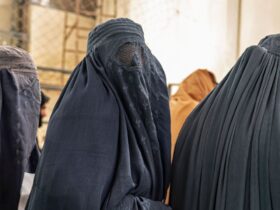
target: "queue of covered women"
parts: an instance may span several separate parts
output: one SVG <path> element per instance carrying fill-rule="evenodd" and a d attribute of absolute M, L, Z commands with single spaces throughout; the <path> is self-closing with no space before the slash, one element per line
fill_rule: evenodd
<path fill-rule="evenodd" d="M 222 210 L 265 210 L 280 209 L 280 168 L 278 163 L 280 156 L 280 35 L 267 36 L 257 45 L 248 48 L 222 81 L 217 84 L 214 74 L 205 69 L 199 69 L 187 77 L 180 85 L 176 93 L 169 98 L 164 71 L 157 59 L 151 52 L 145 43 L 143 30 L 140 25 L 128 19 L 112 19 L 96 27 L 89 35 L 87 55 L 76 67 L 60 96 L 55 106 L 49 122 L 45 144 L 36 169 L 34 182 L 25 210 Z M 22 49 L 0 46 L 0 210 L 17 210 L 24 171 L 34 172 L 30 166 L 36 146 L 36 139 L 40 102 L 40 89 L 35 66 L 30 56 Z"/>

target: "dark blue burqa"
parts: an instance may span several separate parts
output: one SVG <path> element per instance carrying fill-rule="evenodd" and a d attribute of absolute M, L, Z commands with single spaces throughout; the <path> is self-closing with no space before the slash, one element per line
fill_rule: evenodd
<path fill-rule="evenodd" d="M 32 158 L 39 158 L 35 156 L 31 156 L 31 151 L 36 149 L 35 143 L 38 124 L 38 120 L 40 103 L 40 99 L 39 84 L 35 67 L 30 56 L 23 50 L 7 46 L 0 46 L 0 210 L 17 210 L 20 195 L 20 191 L 24 173 L 25 171 L 32 172 L 31 164 L 34 168 Z"/>
<path fill-rule="evenodd" d="M 170 170 L 170 121 L 167 90 L 164 72 L 160 64 L 144 43 L 143 31 L 139 25 L 127 19 L 115 19 L 97 27 L 89 36 L 88 54 L 75 69 L 61 95 L 55 107 L 50 120 L 44 148 L 27 208 L 29 210 L 155 210 L 160 209 L 165 210 L 170 209 L 162 203 L 167 188 Z"/>
<path fill-rule="evenodd" d="M 174 210 L 273 210 L 280 209 L 280 77 L 280 35 L 273 35 L 265 38 L 256 46 L 249 47 L 243 54 L 226 77 L 213 91 L 192 113 L 187 119 L 181 131 L 177 143 L 173 163 L 171 190 L 171 204 Z"/>

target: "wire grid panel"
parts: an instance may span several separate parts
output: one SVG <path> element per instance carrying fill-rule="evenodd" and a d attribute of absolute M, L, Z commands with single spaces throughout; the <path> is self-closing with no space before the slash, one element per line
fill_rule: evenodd
<path fill-rule="evenodd" d="M 23 1 L 24 2 L 19 2 L 15 0 L 8 0 L 2 1 L 0 0 L 0 17 L 1 15 L 0 22 L 0 45 L 10 45 L 20 47 L 26 49 L 27 49 L 28 42 L 27 29 L 28 26 L 27 21 L 28 16 L 26 3 Z"/>
<path fill-rule="evenodd" d="M 54 2 L 56 7 L 52 7 L 51 1 L 49 6 L 43 6 L 40 4 L 30 4 L 30 32 L 29 30 L 30 37 L 30 51 L 38 66 L 57 68 L 72 69 L 85 54 L 87 34 L 95 23 L 93 17 L 83 16 L 72 12 L 75 1 L 69 1 L 70 3 L 63 7 L 64 0 Z"/>

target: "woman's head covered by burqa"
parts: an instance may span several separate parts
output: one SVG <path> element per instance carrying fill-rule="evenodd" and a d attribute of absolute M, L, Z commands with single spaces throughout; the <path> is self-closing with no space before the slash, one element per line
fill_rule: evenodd
<path fill-rule="evenodd" d="M 46 143 L 35 179 L 27 210 L 40 208 L 49 209 L 140 209 L 170 209 L 163 203 L 169 179 L 170 169 L 170 118 L 168 96 L 164 71 L 158 61 L 152 54 L 144 42 L 144 35 L 141 26 L 128 19 L 114 19 L 98 26 L 89 34 L 88 49 L 88 54 L 74 70 L 55 107 L 50 120 L 46 139 Z"/>
<path fill-rule="evenodd" d="M 32 162 L 31 150 L 34 149 L 36 140 L 36 133 L 38 125 L 38 121 L 40 102 L 40 88 L 35 66 L 29 54 L 25 51 L 18 48 L 7 46 L 0 46 L 0 146 L 0 209 L 6 210 L 12 210 L 17 209 L 24 172 L 30 172 L 32 171 L 30 163 Z"/>

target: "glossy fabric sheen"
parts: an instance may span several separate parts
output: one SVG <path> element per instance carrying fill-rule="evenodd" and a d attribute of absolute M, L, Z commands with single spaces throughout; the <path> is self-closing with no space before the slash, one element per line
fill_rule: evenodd
<path fill-rule="evenodd" d="M 280 209 L 280 128 L 280 59 L 279 55 L 280 49 L 280 35 L 275 35 L 264 38 L 259 45 L 250 47 L 246 50 L 226 77 L 213 91 L 195 110 L 188 118 L 182 129 L 176 145 L 173 163 L 173 171 L 171 187 L 171 204 L 174 210 L 272 210 Z"/>
<path fill-rule="evenodd" d="M 23 176 L 24 172 L 30 169 L 29 165 L 31 156 L 31 152 L 35 146 L 36 134 L 38 123 L 40 100 L 39 83 L 37 77 L 35 67 L 28 53 L 20 49 L 5 46 L 1 46 L 0 49 L 0 210 L 17 210 Z"/>
<path fill-rule="evenodd" d="M 140 26 L 127 19 L 116 19 L 108 22 L 98 27 L 90 34 L 89 43 L 89 53 L 73 72 L 54 109 L 48 128 L 44 150 L 38 167 L 27 210 L 36 210 L 134 210 L 171 209 L 162 203 L 169 180 L 170 166 L 170 116 L 168 102 L 168 96 L 164 73 L 160 64 L 145 45 L 143 37 L 131 36 L 130 31 L 134 31 Z M 91 44 L 92 37 L 98 37 L 99 32 L 106 38 L 101 41 L 97 39 Z M 119 30 L 116 35 L 115 27 Z M 112 30 L 102 30 L 112 28 Z"/>

